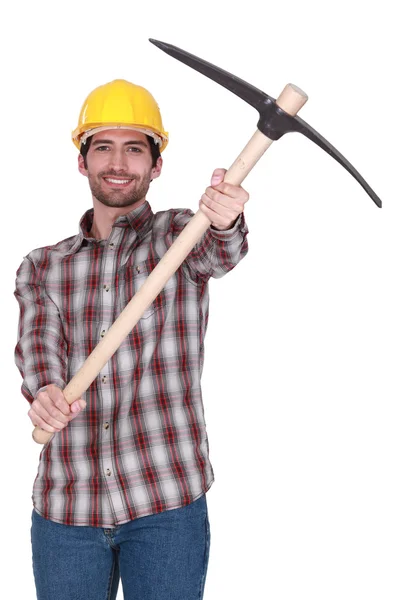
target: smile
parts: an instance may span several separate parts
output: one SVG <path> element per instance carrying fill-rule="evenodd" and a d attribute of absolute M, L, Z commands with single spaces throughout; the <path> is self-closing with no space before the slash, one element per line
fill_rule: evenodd
<path fill-rule="evenodd" d="M 133 180 L 129 179 L 117 179 L 105 177 L 106 178 L 104 178 L 107 183 L 110 183 L 116 185 L 125 185 L 131 182 Z"/>

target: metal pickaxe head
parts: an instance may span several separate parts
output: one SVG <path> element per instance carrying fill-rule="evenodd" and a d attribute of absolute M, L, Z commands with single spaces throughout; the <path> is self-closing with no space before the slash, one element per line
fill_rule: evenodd
<path fill-rule="evenodd" d="M 302 133 L 328 153 L 354 177 L 367 193 L 378 207 L 383 207 L 380 199 L 360 174 L 346 158 L 322 136 L 302 119 L 297 116 L 292 116 L 279 107 L 275 99 L 241 79 L 218 67 L 195 56 L 177 47 L 151 38 L 149 41 L 173 57 L 200 72 L 234 93 L 258 110 L 260 116 L 257 127 L 266 137 L 273 141 L 277 140 L 286 133 L 293 132 Z"/>

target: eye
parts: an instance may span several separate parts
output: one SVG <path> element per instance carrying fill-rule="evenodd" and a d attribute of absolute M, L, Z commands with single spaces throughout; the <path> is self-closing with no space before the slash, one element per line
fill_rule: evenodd
<path fill-rule="evenodd" d="M 136 146 L 130 146 L 127 148 L 128 152 L 139 153 L 143 152 L 142 151 L 142 149 L 140 147 Z"/>
<path fill-rule="evenodd" d="M 103 146 L 98 146 L 96 149 L 96 151 L 103 152 L 107 151 L 108 149 L 109 151 L 109 147 L 105 145 L 101 145 Z"/>

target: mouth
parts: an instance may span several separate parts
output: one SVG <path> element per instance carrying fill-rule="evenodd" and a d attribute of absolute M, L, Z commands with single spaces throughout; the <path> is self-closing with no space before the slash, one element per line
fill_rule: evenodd
<path fill-rule="evenodd" d="M 114 187 L 123 188 L 128 187 L 130 183 L 132 183 L 133 179 L 127 178 L 104 177 L 103 177 L 103 179 L 106 183 L 108 186 L 116 188 Z"/>

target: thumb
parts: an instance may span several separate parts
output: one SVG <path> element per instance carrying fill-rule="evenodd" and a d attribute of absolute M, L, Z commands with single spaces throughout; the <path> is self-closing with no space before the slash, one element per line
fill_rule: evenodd
<path fill-rule="evenodd" d="M 211 186 L 216 186 L 223 181 L 226 173 L 226 169 L 225 169 L 219 168 L 221 169 L 215 169 L 212 176 L 211 181 Z"/>
<path fill-rule="evenodd" d="M 86 407 L 86 402 L 82 399 L 80 399 L 72 403 L 71 408 L 71 412 L 75 415 L 77 414 Z"/>

